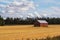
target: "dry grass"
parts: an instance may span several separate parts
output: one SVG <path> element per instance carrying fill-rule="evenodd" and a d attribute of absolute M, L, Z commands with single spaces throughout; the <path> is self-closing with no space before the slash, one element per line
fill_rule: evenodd
<path fill-rule="evenodd" d="M 24 39 L 25 40 L 29 38 L 30 39 L 32 39 L 39 38 L 37 39 L 42 38 L 47 38 L 45 37 L 50 36 L 51 37 L 60 35 L 60 25 L 50 25 L 47 27 L 33 27 L 33 25 L 16 25 L 12 26 L 0 26 L 0 40 L 20 40 Z"/>

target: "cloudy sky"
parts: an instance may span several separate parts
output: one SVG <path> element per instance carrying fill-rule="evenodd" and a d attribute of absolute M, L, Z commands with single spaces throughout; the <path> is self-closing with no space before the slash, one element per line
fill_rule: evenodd
<path fill-rule="evenodd" d="M 22 17 L 20 18 L 24 17 L 22 18 L 29 17 L 60 17 L 60 0 L 0 0 L 0 15 L 5 18 L 8 17 Z"/>

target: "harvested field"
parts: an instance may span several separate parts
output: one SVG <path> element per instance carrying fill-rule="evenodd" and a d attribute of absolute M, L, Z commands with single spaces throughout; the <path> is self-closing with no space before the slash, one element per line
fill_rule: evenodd
<path fill-rule="evenodd" d="M 12 26 L 0 26 L 0 40 L 23 40 L 21 39 L 25 40 L 29 38 L 31 40 L 32 39 L 34 39 L 39 38 L 37 39 L 46 38 L 48 36 L 52 37 L 55 36 L 59 36 L 60 34 L 60 25 L 50 25 L 47 27 L 33 27 L 33 25 L 14 25 Z"/>

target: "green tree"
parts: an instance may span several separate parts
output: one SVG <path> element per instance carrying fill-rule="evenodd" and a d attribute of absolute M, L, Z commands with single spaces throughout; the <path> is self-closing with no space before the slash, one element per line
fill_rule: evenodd
<path fill-rule="evenodd" d="M 8 25 L 12 25 L 13 23 L 13 18 L 11 18 L 7 17 L 5 21 L 5 24 Z"/>
<path fill-rule="evenodd" d="M 2 17 L 0 15 L 0 26 L 3 26 L 4 25 L 4 21 Z"/>

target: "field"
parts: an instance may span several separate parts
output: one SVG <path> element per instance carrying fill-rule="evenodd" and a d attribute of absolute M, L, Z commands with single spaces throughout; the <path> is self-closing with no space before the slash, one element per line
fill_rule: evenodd
<path fill-rule="evenodd" d="M 48 36 L 51 37 L 55 36 L 59 36 L 60 34 L 60 25 L 50 25 L 47 27 L 33 27 L 33 25 L 13 25 L 11 26 L 0 26 L 0 40 L 25 40 L 29 38 L 30 40 L 38 38 L 38 39 L 45 38 Z"/>

